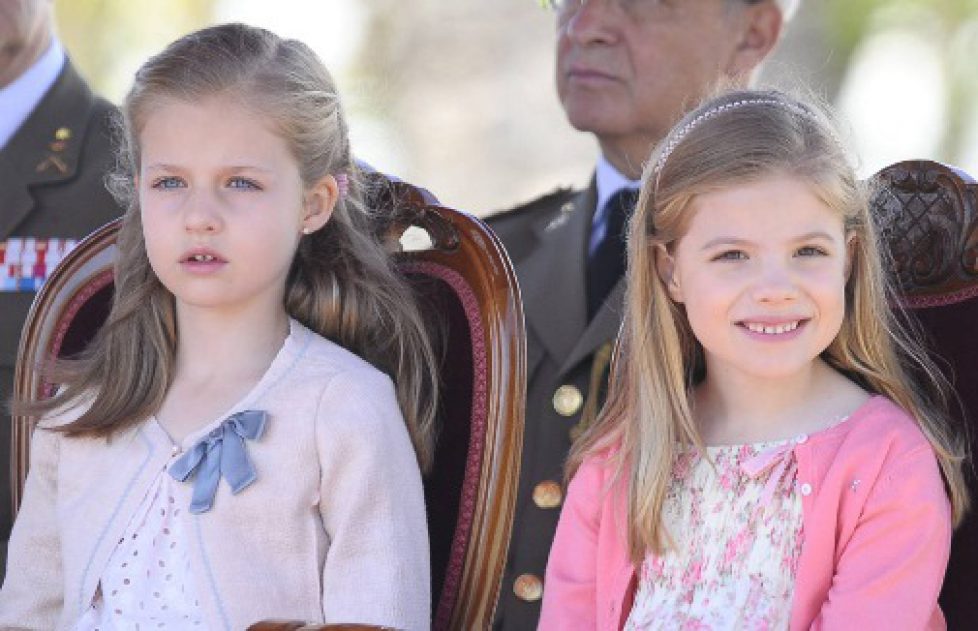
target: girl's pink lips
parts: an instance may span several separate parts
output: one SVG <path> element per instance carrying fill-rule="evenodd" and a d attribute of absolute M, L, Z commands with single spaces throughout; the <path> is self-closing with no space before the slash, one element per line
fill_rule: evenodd
<path fill-rule="evenodd" d="M 767 342 L 790 341 L 801 335 L 810 318 L 797 317 L 793 318 L 780 317 L 776 318 L 768 317 L 759 317 L 739 321 L 735 324 L 750 338 L 759 341 Z"/>
<path fill-rule="evenodd" d="M 195 248 L 185 253 L 180 259 L 180 265 L 186 270 L 196 273 L 211 273 L 223 267 L 227 262 L 219 253 L 214 250 L 207 248 Z"/>
<path fill-rule="evenodd" d="M 776 326 L 790 324 L 797 322 L 801 323 L 809 320 L 811 318 L 804 316 L 760 316 L 756 317 L 748 317 L 735 321 L 738 326 L 746 326 L 749 324 L 756 324 L 766 326 Z"/>
<path fill-rule="evenodd" d="M 180 259 L 181 262 L 189 262 L 197 260 L 200 258 L 211 259 L 222 262 L 226 262 L 224 258 L 215 250 L 201 247 L 192 249 L 183 254 Z"/>

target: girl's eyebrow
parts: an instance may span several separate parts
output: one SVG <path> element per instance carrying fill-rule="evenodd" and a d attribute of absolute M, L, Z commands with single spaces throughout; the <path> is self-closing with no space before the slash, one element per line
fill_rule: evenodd
<path fill-rule="evenodd" d="M 236 173 L 244 171 L 253 171 L 269 173 L 273 171 L 267 168 L 255 165 L 242 165 L 238 166 L 234 166 L 229 169 L 231 172 Z"/>
<path fill-rule="evenodd" d="M 702 246 L 701 250 L 708 250 L 721 245 L 730 246 L 743 246 L 750 245 L 751 241 L 734 237 L 719 237 L 709 241 Z"/>
<path fill-rule="evenodd" d="M 708 250 L 720 246 L 735 246 L 744 247 L 752 244 L 753 242 L 747 239 L 723 236 L 710 240 L 702 246 L 701 250 Z M 828 233 L 824 231 L 813 231 L 798 236 L 792 239 L 792 242 L 800 242 L 818 240 L 835 243 L 835 239 Z"/>
<path fill-rule="evenodd" d="M 176 166 L 164 163 L 153 163 L 155 164 L 147 165 L 145 168 L 146 171 L 155 171 L 159 170 L 164 171 L 169 171 L 176 170 Z"/>
<path fill-rule="evenodd" d="M 834 242 L 836 240 L 829 233 L 822 231 L 814 231 L 801 235 L 795 239 L 796 241 L 800 241 L 821 240 L 830 242 Z"/>
<path fill-rule="evenodd" d="M 228 167 L 228 172 L 237 173 L 248 171 L 253 171 L 269 173 L 273 171 L 267 168 L 255 165 L 238 165 L 234 166 Z M 145 167 L 146 171 L 172 171 L 181 169 L 178 166 L 166 163 L 155 163 Z"/>

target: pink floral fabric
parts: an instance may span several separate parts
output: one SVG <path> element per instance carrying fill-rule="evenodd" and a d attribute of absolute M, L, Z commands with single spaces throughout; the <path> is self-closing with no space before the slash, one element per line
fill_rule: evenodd
<path fill-rule="evenodd" d="M 635 600 L 625 626 L 626 631 L 661 629 L 692 631 L 724 629 L 769 630 L 788 629 L 796 570 L 803 538 L 801 497 L 795 486 L 796 468 L 792 448 L 794 440 L 773 443 L 707 447 L 708 460 L 692 449 L 682 452 L 673 468 L 673 479 L 664 504 L 664 524 L 675 545 L 662 556 L 649 555 L 641 567 Z"/>

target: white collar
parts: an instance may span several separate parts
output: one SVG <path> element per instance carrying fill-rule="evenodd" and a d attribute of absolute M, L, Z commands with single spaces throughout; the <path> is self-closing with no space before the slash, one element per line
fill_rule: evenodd
<path fill-rule="evenodd" d="M 596 168 L 596 187 L 597 191 L 596 210 L 592 223 L 599 223 L 599 214 L 602 222 L 608 200 L 616 193 L 623 188 L 638 189 L 641 181 L 629 179 L 615 168 L 602 154 L 598 160 Z"/>
<path fill-rule="evenodd" d="M 602 154 L 597 161 L 595 180 L 596 184 L 596 204 L 595 211 L 592 217 L 592 226 L 589 238 L 589 255 L 594 253 L 595 249 L 604 237 L 606 229 L 607 201 L 616 193 L 623 188 L 638 189 L 640 181 L 630 179 L 618 171 Z"/>
<path fill-rule="evenodd" d="M 2 149 L 24 123 L 56 81 L 64 65 L 66 58 L 64 50 L 57 38 L 52 36 L 51 44 L 35 63 L 11 83 L 0 89 L 0 109 L 4 114 L 0 119 L 0 149 Z"/>

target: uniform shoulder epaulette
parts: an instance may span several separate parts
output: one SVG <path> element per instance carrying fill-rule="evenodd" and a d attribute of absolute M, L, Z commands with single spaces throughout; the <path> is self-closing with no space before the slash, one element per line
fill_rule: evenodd
<path fill-rule="evenodd" d="M 570 187 L 558 187 L 557 189 L 532 200 L 509 209 L 495 212 L 486 216 L 485 219 L 490 224 L 497 220 L 504 220 L 518 217 L 534 213 L 534 211 L 545 209 L 557 209 L 566 201 L 578 193 L 578 191 Z"/>

